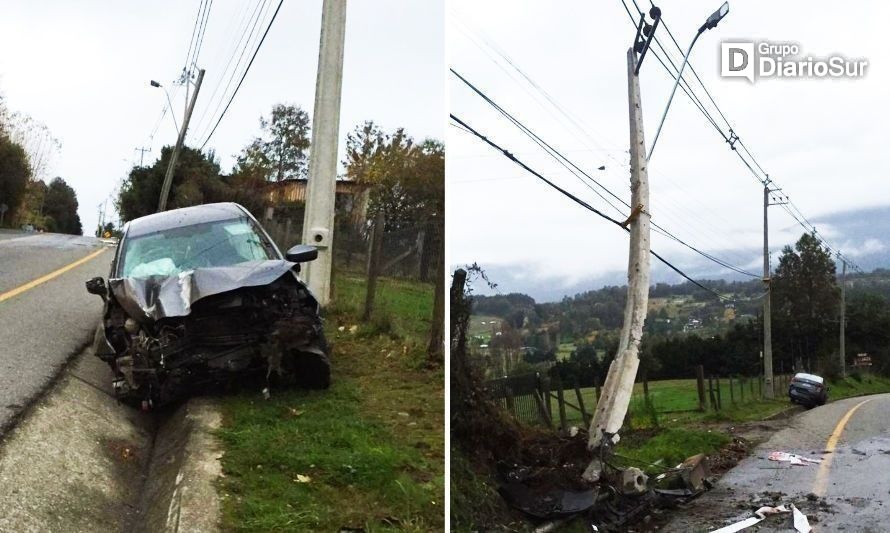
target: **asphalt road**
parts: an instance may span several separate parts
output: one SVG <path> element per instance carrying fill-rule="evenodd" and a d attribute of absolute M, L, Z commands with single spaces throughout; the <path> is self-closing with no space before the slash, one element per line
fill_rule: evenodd
<path fill-rule="evenodd" d="M 86 293 L 83 282 L 94 276 L 107 276 L 113 253 L 100 242 L 90 237 L 50 234 L 26 234 L 18 232 L 0 232 L 0 435 L 4 433 L 17 414 L 40 394 L 59 372 L 66 360 L 90 342 L 101 313 L 100 297 Z M 100 251 L 98 255 L 50 279 L 44 277 Z"/>
<path fill-rule="evenodd" d="M 691 503 L 674 517 L 661 531 L 710 531 L 749 517 L 758 507 L 793 503 L 807 516 L 814 531 L 836 531 L 881 532 L 890 530 L 890 393 L 842 400 L 802 413 L 789 420 L 788 425 L 755 450 L 753 454 L 723 476 L 715 488 Z M 822 459 L 822 463 L 808 466 L 793 466 L 768 460 L 771 451 L 785 451 L 816 459 Z M 790 531 L 790 514 L 761 521 L 759 531 Z"/>

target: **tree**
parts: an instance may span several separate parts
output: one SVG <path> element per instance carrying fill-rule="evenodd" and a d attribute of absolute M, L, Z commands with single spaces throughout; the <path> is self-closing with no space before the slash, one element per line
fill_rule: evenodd
<path fill-rule="evenodd" d="M 390 134 L 386 134 L 371 121 L 366 121 L 354 129 L 347 137 L 346 158 L 343 163 L 346 168 L 346 178 L 372 186 L 368 211 L 372 216 L 381 210 L 385 214 L 387 232 L 419 227 L 417 225 L 441 224 L 444 205 L 444 146 L 436 140 L 426 140 L 418 145 L 401 127 Z"/>
<path fill-rule="evenodd" d="M 805 233 L 796 243 L 793 250 L 789 245 L 784 248 L 772 282 L 772 295 L 774 338 L 777 359 L 790 365 L 813 364 L 821 357 L 827 357 L 837 346 L 836 337 L 839 306 L 839 290 L 835 281 L 836 274 L 835 265 L 828 249 L 824 248 L 815 236 Z"/>
<path fill-rule="evenodd" d="M 5 203 L 10 211 L 4 216 L 5 222 L 10 222 L 19 210 L 19 206 L 25 195 L 29 182 L 31 172 L 25 150 L 19 145 L 13 142 L 7 137 L 0 135 L 0 203 Z"/>
<path fill-rule="evenodd" d="M 255 138 L 242 152 L 238 159 L 237 165 L 234 173 L 248 172 L 254 175 L 261 175 L 266 181 L 281 181 L 285 179 L 304 178 L 308 173 L 308 154 L 310 146 L 310 119 L 307 112 L 295 105 L 277 104 L 273 106 L 270 118 L 260 117 L 261 136 Z"/>
<path fill-rule="evenodd" d="M 232 200 L 234 195 L 229 185 L 221 178 L 219 164 L 213 160 L 213 152 L 206 154 L 194 149 L 184 147 L 179 155 L 168 202 L 170 208 L 184 207 L 206 203 Z M 122 221 L 128 221 L 156 212 L 162 185 L 173 147 L 167 146 L 162 149 L 161 157 L 151 166 L 133 168 L 123 182 L 115 204 Z"/>
<path fill-rule="evenodd" d="M 52 232 L 81 235 L 82 231 L 81 221 L 77 212 L 78 204 L 75 191 L 60 177 L 56 177 L 49 183 L 46 193 L 43 210 L 47 219 L 47 230 Z"/>

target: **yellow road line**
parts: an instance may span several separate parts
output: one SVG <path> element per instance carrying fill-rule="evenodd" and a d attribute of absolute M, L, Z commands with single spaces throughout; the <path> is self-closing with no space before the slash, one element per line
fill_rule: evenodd
<path fill-rule="evenodd" d="M 11 290 L 4 293 L 0 293 L 0 302 L 4 301 L 19 295 L 31 289 L 55 278 L 89 261 L 105 252 L 107 248 L 103 248 L 48 274 L 19 286 Z"/>
<path fill-rule="evenodd" d="M 839 421 L 827 441 L 825 451 L 832 452 L 824 458 L 817 473 L 814 487 L 812 492 L 819 497 L 824 497 L 827 485 L 829 471 L 839 439 L 851 417 L 860 407 L 872 399 L 867 399 L 852 407 Z"/>

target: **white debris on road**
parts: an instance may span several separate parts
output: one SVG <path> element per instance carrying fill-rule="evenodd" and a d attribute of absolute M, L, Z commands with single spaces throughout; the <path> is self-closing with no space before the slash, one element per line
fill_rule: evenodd
<path fill-rule="evenodd" d="M 767 518 L 767 516 L 777 514 L 792 513 L 794 529 L 799 533 L 810 533 L 812 529 L 809 524 L 807 517 L 792 504 L 788 506 L 783 505 L 775 507 L 762 507 L 754 512 L 754 516 L 713 531 L 710 533 L 734 533 L 755 525 Z"/>
<path fill-rule="evenodd" d="M 793 465 L 802 466 L 806 466 L 810 464 L 818 464 L 823 461 L 820 459 L 814 459 L 786 452 L 778 451 L 769 454 L 768 459 L 772 461 L 783 462 L 789 462 Z"/>

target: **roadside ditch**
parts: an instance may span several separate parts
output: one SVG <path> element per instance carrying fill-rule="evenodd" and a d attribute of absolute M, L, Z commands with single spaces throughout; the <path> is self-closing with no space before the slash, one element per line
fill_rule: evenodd
<path fill-rule="evenodd" d="M 109 369 L 87 349 L 75 357 L 43 395 L 20 414 L 16 426 L 3 436 L 0 450 L 0 531 L 31 532 L 155 531 L 174 532 L 183 531 L 204 532 L 217 531 L 221 511 L 214 484 L 221 474 L 221 448 L 212 435 L 222 421 L 214 400 L 205 398 L 193 399 L 166 413 L 145 413 L 116 401 L 110 390 Z"/>

